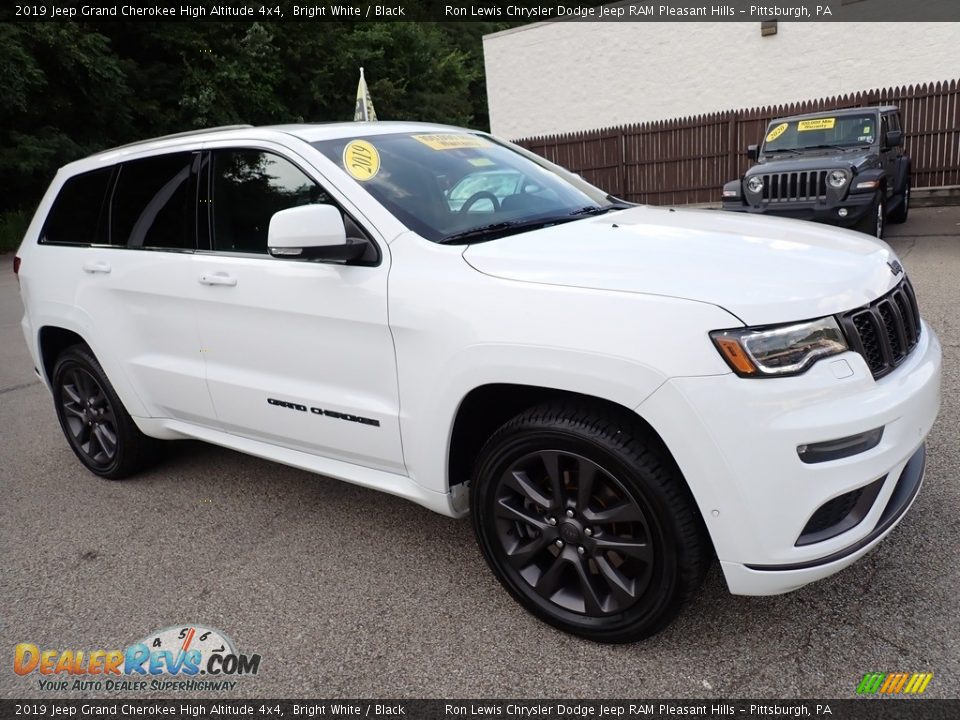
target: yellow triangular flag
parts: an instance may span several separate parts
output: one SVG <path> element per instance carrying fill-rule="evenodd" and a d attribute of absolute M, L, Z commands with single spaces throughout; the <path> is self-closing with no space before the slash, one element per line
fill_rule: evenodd
<path fill-rule="evenodd" d="M 354 121 L 376 121 L 377 119 L 373 104 L 364 76 L 364 70 L 361 66 L 360 71 L 360 78 L 357 91 L 355 109 Z"/>

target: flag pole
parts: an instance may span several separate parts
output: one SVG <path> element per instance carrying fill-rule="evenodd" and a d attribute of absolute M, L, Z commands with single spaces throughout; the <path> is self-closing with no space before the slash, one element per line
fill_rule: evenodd
<path fill-rule="evenodd" d="M 369 121 L 369 118 L 366 100 L 364 98 L 363 107 L 363 121 Z M 361 65 L 360 70 L 361 81 L 366 88 L 364 73 L 364 69 Z"/>

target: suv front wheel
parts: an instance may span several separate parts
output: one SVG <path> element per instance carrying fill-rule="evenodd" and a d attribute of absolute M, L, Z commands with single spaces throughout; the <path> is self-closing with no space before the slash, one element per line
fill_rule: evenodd
<path fill-rule="evenodd" d="M 505 424 L 487 441 L 475 465 L 471 496 L 472 521 L 484 557 L 504 587 L 533 614 L 563 630 L 599 642 L 630 642 L 652 635 L 667 625 L 699 586 L 709 563 L 708 543 L 698 510 L 676 466 L 638 428 L 600 411 L 573 405 L 535 407 Z"/>

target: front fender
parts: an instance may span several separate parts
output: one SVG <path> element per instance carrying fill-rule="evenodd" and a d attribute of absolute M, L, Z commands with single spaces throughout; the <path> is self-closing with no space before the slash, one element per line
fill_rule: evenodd
<path fill-rule="evenodd" d="M 912 162 L 910 158 L 906 156 L 902 156 L 897 159 L 895 166 L 893 192 L 897 195 L 903 194 L 907 183 L 909 180 L 912 167 Z"/>
<path fill-rule="evenodd" d="M 862 171 L 852 178 L 850 185 L 849 195 L 858 195 L 874 193 L 878 193 L 885 180 L 885 174 L 883 169 L 877 168 Z M 856 188 L 858 185 L 865 183 L 877 183 L 872 187 L 865 187 L 861 189 Z"/>
<path fill-rule="evenodd" d="M 742 324 L 726 310 L 708 303 L 636 293 L 576 288 L 499 278 L 476 271 L 459 256 L 464 249 L 424 242 L 411 234 L 397 238 L 391 247 L 394 258 L 390 279 L 390 324 L 396 350 L 400 408 L 400 425 L 405 466 L 413 479 L 425 489 L 447 493 L 449 444 L 460 403 L 473 389 L 495 383 L 561 390 L 604 399 L 629 409 L 638 406 L 671 376 L 721 375 L 731 372 L 709 340 L 709 330 Z"/>
<path fill-rule="evenodd" d="M 721 199 L 725 206 L 739 206 L 743 204 L 742 178 L 725 183 L 722 189 Z"/>

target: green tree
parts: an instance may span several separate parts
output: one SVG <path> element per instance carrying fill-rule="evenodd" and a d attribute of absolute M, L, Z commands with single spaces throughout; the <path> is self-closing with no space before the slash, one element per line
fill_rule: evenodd
<path fill-rule="evenodd" d="M 0 176 L 0 210 L 19 224 L 36 205 L 58 166 L 102 149 L 139 139 L 200 127 L 238 123 L 264 124 L 351 120 L 360 66 L 364 67 L 380 120 L 422 120 L 486 128 L 488 123 L 483 68 L 482 35 L 511 26 L 506 23 L 291 23 L 203 22 L 189 23 L 113 21 L 109 22 L 0 24 Z"/>
<path fill-rule="evenodd" d="M 100 33 L 88 31 L 75 24 L 42 23 L 24 25 L 0 24 L 0 91 L 5 102 L 0 104 L 0 194 L 3 210 L 35 203 L 57 167 L 102 148 L 105 138 L 124 137 L 130 133 L 129 93 L 121 67 L 112 53 L 107 38 Z"/>

